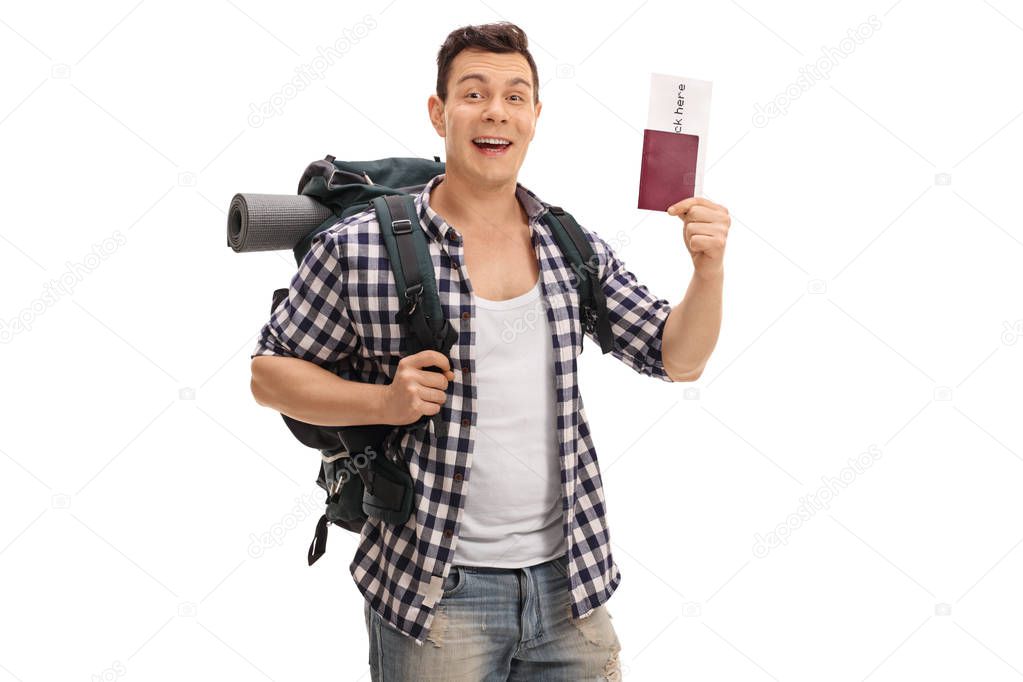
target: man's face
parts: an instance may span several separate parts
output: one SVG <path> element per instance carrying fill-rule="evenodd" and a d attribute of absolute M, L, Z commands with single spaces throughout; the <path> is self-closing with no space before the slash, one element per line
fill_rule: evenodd
<path fill-rule="evenodd" d="M 448 81 L 448 93 L 446 104 L 433 94 L 428 103 L 431 120 L 439 135 L 445 138 L 446 167 L 475 184 L 492 187 L 515 182 L 530 142 L 533 138 L 542 103 L 533 104 L 533 85 L 529 63 L 520 53 L 496 53 L 467 48 L 457 54 L 452 63 Z M 511 144 L 491 150 L 473 142 L 486 137 L 508 140 Z"/>

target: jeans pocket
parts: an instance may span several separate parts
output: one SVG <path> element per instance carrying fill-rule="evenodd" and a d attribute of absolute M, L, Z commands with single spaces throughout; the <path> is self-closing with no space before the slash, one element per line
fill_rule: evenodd
<path fill-rule="evenodd" d="M 568 576 L 568 560 L 567 555 L 563 555 L 551 560 L 551 563 L 555 569 L 562 577 L 567 578 Z"/>
<path fill-rule="evenodd" d="M 464 587 L 467 581 L 468 573 L 461 566 L 453 565 L 450 569 L 448 575 L 444 578 L 443 587 L 442 598 L 448 598 L 460 592 Z"/>

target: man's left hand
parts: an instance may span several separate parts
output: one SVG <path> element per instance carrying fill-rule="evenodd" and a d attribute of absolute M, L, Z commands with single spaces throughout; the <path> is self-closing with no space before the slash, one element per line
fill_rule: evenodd
<path fill-rule="evenodd" d="M 666 211 L 671 215 L 678 215 L 684 222 L 683 238 L 694 264 L 695 274 L 708 278 L 720 275 L 723 271 L 723 259 L 727 236 L 731 221 L 727 208 L 702 197 L 690 197 L 670 206 Z"/>

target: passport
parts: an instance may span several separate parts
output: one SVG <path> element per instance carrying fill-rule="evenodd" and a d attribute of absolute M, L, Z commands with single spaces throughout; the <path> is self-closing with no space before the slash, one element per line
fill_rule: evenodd
<path fill-rule="evenodd" d="M 711 82 L 697 79 L 653 73 L 651 77 L 651 92 L 647 127 L 644 131 L 639 186 L 638 208 L 663 212 L 671 205 L 689 197 L 702 195 L 703 173 L 709 121 Z"/>
<path fill-rule="evenodd" d="M 660 211 L 665 211 L 671 205 L 686 198 L 695 196 L 695 184 L 700 137 L 694 135 L 645 129 L 644 134 L 641 171 L 640 175 L 638 208 Z"/>

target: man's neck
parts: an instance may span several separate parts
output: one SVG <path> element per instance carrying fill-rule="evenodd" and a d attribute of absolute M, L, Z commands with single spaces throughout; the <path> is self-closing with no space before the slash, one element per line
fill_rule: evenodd
<path fill-rule="evenodd" d="M 514 180 L 508 184 L 491 187 L 470 187 L 457 176 L 445 173 L 443 180 L 435 186 L 431 194 L 430 206 L 447 222 L 458 230 L 476 230 L 487 231 L 507 229 L 512 225 L 525 221 L 527 216 L 517 197 L 517 184 Z"/>

